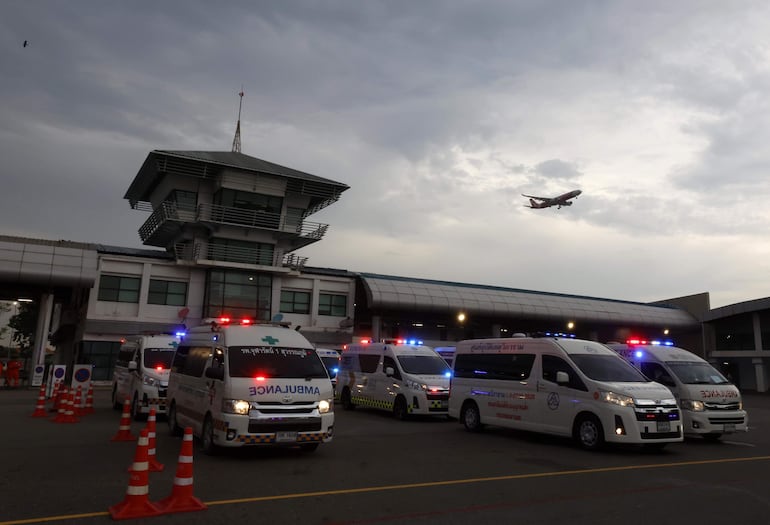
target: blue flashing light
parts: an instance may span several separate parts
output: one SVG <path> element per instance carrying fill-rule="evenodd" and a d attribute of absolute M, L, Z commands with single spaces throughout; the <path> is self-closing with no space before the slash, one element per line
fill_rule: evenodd
<path fill-rule="evenodd" d="M 639 350 L 638 349 L 635 353 L 635 357 L 638 358 L 642 358 L 643 356 L 643 351 Z"/>
<path fill-rule="evenodd" d="M 177 331 L 175 334 L 176 337 L 178 338 L 182 338 L 186 336 L 186 332 L 182 331 Z"/>
<path fill-rule="evenodd" d="M 332 367 L 332 373 L 333 371 L 336 375 L 339 371 L 339 368 L 338 367 L 334 367 L 333 369 Z"/>
<path fill-rule="evenodd" d="M 450 371 L 448 371 L 444 373 L 445 377 L 450 378 L 452 377 L 452 372 Z"/>
<path fill-rule="evenodd" d="M 674 345 L 673 341 L 664 341 L 663 344 L 665 346 L 670 346 L 670 347 L 674 346 Z"/>

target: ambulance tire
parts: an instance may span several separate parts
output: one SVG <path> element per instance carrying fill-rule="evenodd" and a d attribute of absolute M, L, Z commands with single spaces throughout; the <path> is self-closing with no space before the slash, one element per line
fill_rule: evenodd
<path fill-rule="evenodd" d="M 214 435 L 213 421 L 209 413 L 207 414 L 204 420 L 202 428 L 200 440 L 203 453 L 210 456 L 217 454 L 217 447 L 214 442 Z"/>
<path fill-rule="evenodd" d="M 123 403 L 119 402 L 118 398 L 117 397 L 117 385 L 113 386 L 111 398 L 112 404 L 114 410 L 121 410 L 123 405 Z"/>
<path fill-rule="evenodd" d="M 460 419 L 466 429 L 471 432 L 478 432 L 482 430 L 483 426 L 481 422 L 479 409 L 477 405 L 474 401 L 466 401 L 463 405 L 461 410 Z"/>
<path fill-rule="evenodd" d="M 398 396 L 395 401 L 393 407 L 393 413 L 394 417 L 398 420 L 406 420 L 409 416 L 407 404 L 406 399 L 402 396 Z"/>
<path fill-rule="evenodd" d="M 177 421 L 177 410 L 175 402 L 172 402 L 168 412 L 167 419 L 168 426 L 169 430 L 169 434 L 172 436 L 177 437 L 182 435 L 182 429 L 179 425 Z"/>
<path fill-rule="evenodd" d="M 320 443 L 316 442 L 312 443 L 305 443 L 300 445 L 300 449 L 304 452 L 313 452 L 319 447 Z"/>
<path fill-rule="evenodd" d="M 139 404 L 138 393 L 134 393 L 133 399 L 131 404 L 130 411 L 131 417 L 136 421 L 143 421 L 147 420 L 148 414 L 143 414 L 140 409 Z"/>
<path fill-rule="evenodd" d="M 574 437 L 581 447 L 587 450 L 600 450 L 604 445 L 604 432 L 600 421 L 594 414 L 584 414 L 576 420 L 574 431 Z"/>
<path fill-rule="evenodd" d="M 346 386 L 342 391 L 340 399 L 344 409 L 347 410 L 354 410 L 356 405 L 352 402 L 350 389 Z"/>

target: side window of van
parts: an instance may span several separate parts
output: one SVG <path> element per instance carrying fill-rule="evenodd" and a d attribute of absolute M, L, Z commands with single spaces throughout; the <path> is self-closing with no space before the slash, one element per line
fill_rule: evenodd
<path fill-rule="evenodd" d="M 191 347 L 186 345 L 179 345 L 175 353 L 171 368 L 171 373 L 182 373 L 188 355 Z"/>
<path fill-rule="evenodd" d="M 373 373 L 377 370 L 377 366 L 379 362 L 379 355 L 371 354 L 359 354 L 358 356 L 361 371 L 367 373 Z"/>
<path fill-rule="evenodd" d="M 120 350 L 117 360 L 116 365 L 126 367 L 128 366 L 128 362 L 132 359 L 134 352 L 134 348 L 132 347 L 130 348 L 124 348 Z"/>
<path fill-rule="evenodd" d="M 535 358 L 535 354 L 460 354 L 455 356 L 454 363 L 454 377 L 503 380 L 513 380 L 520 381 L 529 378 Z"/>
<path fill-rule="evenodd" d="M 190 347 L 182 373 L 185 375 L 196 377 L 201 377 L 203 374 L 207 360 L 211 355 L 211 349 L 208 347 Z"/>
<path fill-rule="evenodd" d="M 652 380 L 668 386 L 674 386 L 675 384 L 671 377 L 664 368 L 663 366 L 658 363 L 650 362 L 644 362 L 640 363 L 640 371 L 648 378 Z"/>
<path fill-rule="evenodd" d="M 588 391 L 588 389 L 571 366 L 564 360 L 558 356 L 548 355 L 542 355 L 542 380 L 549 381 L 555 383 L 557 372 L 562 371 L 567 373 L 569 377 L 569 383 L 565 386 L 582 391 Z"/>
<path fill-rule="evenodd" d="M 402 379 L 401 375 L 394 359 L 386 355 L 383 359 L 383 373 L 387 367 L 392 367 L 394 371 L 393 378 L 400 380 Z"/>

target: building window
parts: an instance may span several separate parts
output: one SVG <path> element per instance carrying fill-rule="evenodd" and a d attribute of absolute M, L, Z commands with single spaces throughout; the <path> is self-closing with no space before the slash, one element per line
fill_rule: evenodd
<path fill-rule="evenodd" d="M 344 317 L 347 316 L 347 296 L 343 295 L 327 294 L 321 293 L 319 297 L 318 315 L 323 315 Z"/>
<path fill-rule="evenodd" d="M 91 379 L 95 381 L 107 381 L 112 379 L 115 365 L 121 346 L 121 342 L 99 341 L 82 341 L 79 345 L 79 354 L 77 358 L 77 364 L 89 364 L 93 365 L 92 374 Z"/>
<path fill-rule="evenodd" d="M 186 303 L 187 283 L 183 282 L 151 279 L 149 287 L 148 304 L 166 305 L 175 306 L 184 306 Z"/>
<path fill-rule="evenodd" d="M 228 270 L 210 270 L 207 276 L 206 297 L 204 308 L 204 317 L 220 317 L 243 318 L 262 320 L 270 320 L 271 313 L 272 275 L 255 272 Z"/>
<path fill-rule="evenodd" d="M 98 300 L 103 301 L 115 302 L 138 303 L 141 279 L 137 277 L 128 277 L 109 275 L 101 275 L 98 296 Z"/>
<path fill-rule="evenodd" d="M 270 266 L 274 266 L 274 245 L 270 244 L 262 243 L 249 242 L 238 240 L 218 238 L 212 238 L 209 243 L 208 252 L 208 259 L 211 260 Z"/>
<path fill-rule="evenodd" d="M 195 211 L 197 206 L 197 193 L 195 192 L 180 190 L 172 190 L 166 200 L 175 203 L 178 209 L 190 211 Z"/>
<path fill-rule="evenodd" d="M 281 291 L 281 297 L 280 312 L 285 313 L 306 314 L 310 313 L 310 292 L 290 291 Z"/>
<path fill-rule="evenodd" d="M 274 229 L 279 225 L 283 203 L 283 198 L 274 196 L 223 188 L 214 195 L 214 204 L 221 206 L 218 219 L 224 222 L 240 224 Z"/>

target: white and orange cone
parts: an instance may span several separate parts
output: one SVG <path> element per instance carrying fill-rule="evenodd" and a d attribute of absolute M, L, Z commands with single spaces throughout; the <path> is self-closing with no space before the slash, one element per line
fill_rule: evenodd
<path fill-rule="evenodd" d="M 93 384 L 89 382 L 89 386 L 86 397 L 85 405 L 81 411 L 84 414 L 92 414 L 95 412 L 93 404 Z"/>
<path fill-rule="evenodd" d="M 130 419 L 131 421 L 130 410 L 130 399 L 125 398 L 118 432 L 111 438 L 111 441 L 134 441 L 138 438 L 131 433 Z"/>
<path fill-rule="evenodd" d="M 158 509 L 163 513 L 187 512 L 205 510 L 208 508 L 203 502 L 193 495 L 193 436 L 191 427 L 186 427 L 185 429 L 175 477 L 172 492 L 168 497 L 157 502 Z"/>
<path fill-rule="evenodd" d="M 46 384 L 42 383 L 40 388 L 35 410 L 31 415 L 31 417 L 37 417 L 35 418 L 43 417 L 47 417 L 48 415 L 45 408 L 45 396 Z"/>
<path fill-rule="evenodd" d="M 160 510 L 156 504 L 149 501 L 148 445 L 148 429 L 142 429 L 138 441 L 133 463 L 130 469 L 130 476 L 129 483 L 124 500 L 119 504 L 109 507 L 109 512 L 114 520 L 150 517 L 161 514 Z"/>

